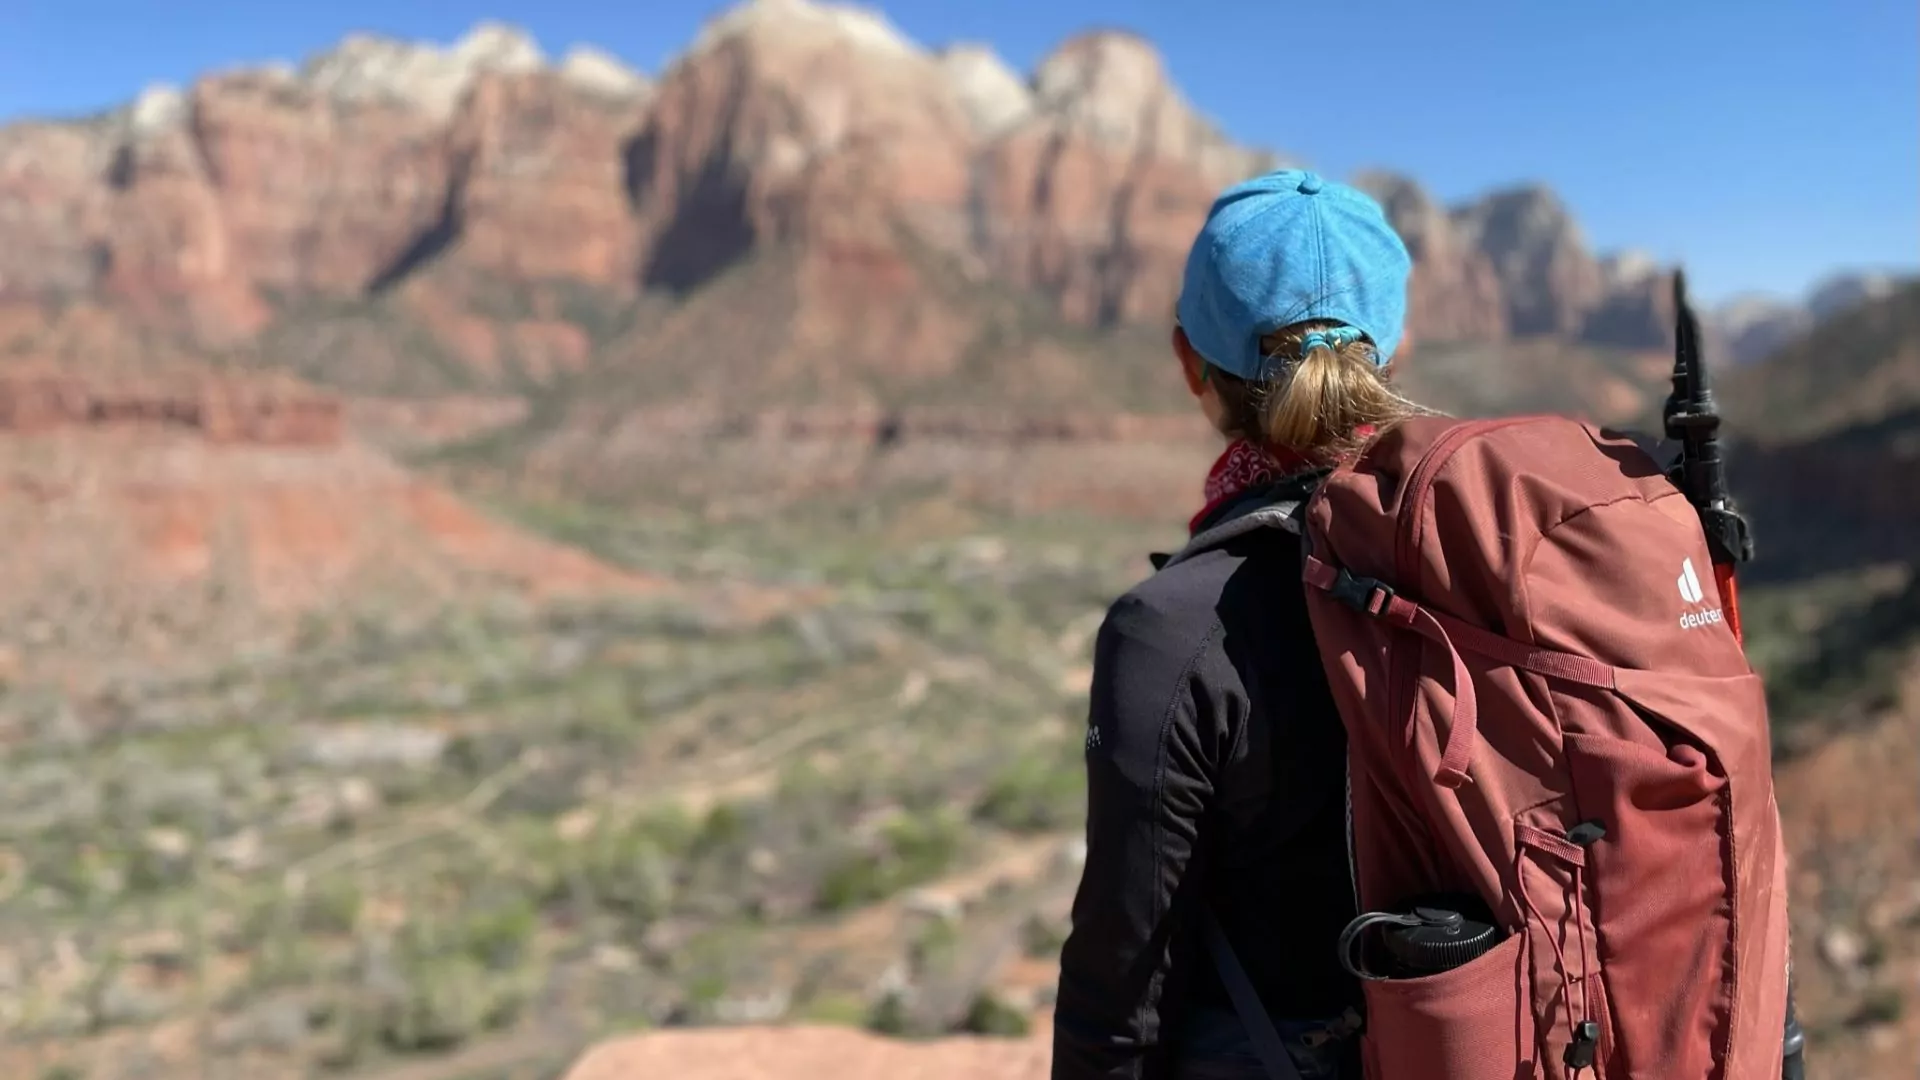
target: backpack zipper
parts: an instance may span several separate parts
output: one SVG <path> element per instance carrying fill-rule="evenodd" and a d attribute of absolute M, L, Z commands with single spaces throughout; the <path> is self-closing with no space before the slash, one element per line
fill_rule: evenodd
<path fill-rule="evenodd" d="M 1419 460 L 1409 478 L 1399 515 L 1395 560 L 1396 588 L 1409 591 L 1416 583 L 1417 532 L 1421 509 L 1426 503 L 1435 475 L 1467 439 L 1502 428 L 1528 422 L 1532 418 L 1507 418 L 1465 422 L 1445 431 Z"/>
<path fill-rule="evenodd" d="M 1355 912 L 1360 911 L 1360 900 L 1357 876 L 1357 848 L 1353 810 L 1352 783 L 1353 772 L 1352 763 L 1352 752 L 1349 746 L 1345 763 L 1345 823 L 1348 867 L 1351 892 Z"/>

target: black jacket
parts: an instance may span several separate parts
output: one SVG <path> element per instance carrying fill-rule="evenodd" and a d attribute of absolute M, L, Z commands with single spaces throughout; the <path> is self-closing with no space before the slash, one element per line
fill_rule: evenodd
<path fill-rule="evenodd" d="M 1182 552 L 1112 606 L 1097 638 L 1086 744 L 1088 779 L 1087 857 L 1062 958 L 1055 1018 L 1053 1078 L 1164 1077 L 1183 1015 L 1196 1006 L 1232 1009 L 1198 933 L 1203 905 L 1211 905 L 1274 1018 L 1331 1019 L 1360 1001 L 1358 988 L 1336 962 L 1335 943 L 1355 905 L 1346 847 L 1345 743 L 1304 608 L 1300 541 L 1285 521 L 1294 491 L 1272 489 L 1215 514 Z"/>

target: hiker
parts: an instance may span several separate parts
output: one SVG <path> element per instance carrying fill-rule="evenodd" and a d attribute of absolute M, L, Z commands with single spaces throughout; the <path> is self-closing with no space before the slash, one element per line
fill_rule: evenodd
<path fill-rule="evenodd" d="M 1555 415 L 1463 421 L 1432 415 L 1392 391 L 1386 373 L 1401 341 L 1410 258 L 1376 204 L 1359 192 L 1302 171 L 1277 171 L 1227 190 L 1215 203 L 1189 255 L 1171 343 L 1191 393 L 1228 444 L 1211 471 L 1188 544 L 1112 607 L 1097 638 L 1087 742 L 1087 859 L 1063 956 L 1055 1010 L 1054 1077 L 1311 1080 L 1364 1075 L 1379 1080 L 1611 1080 L 1618 1077 L 1759 1080 L 1800 1076 L 1802 1036 L 1790 1018 L 1785 855 L 1772 786 L 1766 692 L 1741 643 L 1732 568 L 1745 558 L 1744 523 L 1724 493 L 1711 405 L 1683 303 L 1668 424 L 1682 445 L 1671 470 L 1630 438 Z"/>
<path fill-rule="evenodd" d="M 1359 191 L 1304 171 L 1278 171 L 1231 189 L 1217 201 L 1188 258 L 1171 347 L 1197 405 L 1228 443 L 1204 481 L 1204 506 L 1191 520 L 1188 547 L 1113 605 L 1097 637 L 1086 748 L 1088 787 L 1087 857 L 1061 961 L 1052 1076 L 1261 1080 L 1265 1073 L 1204 942 L 1205 919 L 1215 915 L 1305 1079 L 1357 1076 L 1357 982 L 1338 964 L 1335 943 L 1357 909 L 1346 850 L 1345 737 L 1312 636 L 1303 596 L 1300 537 L 1278 525 L 1308 479 L 1367 435 L 1421 411 L 1392 390 L 1385 371 L 1402 339 L 1411 258 L 1377 204 Z"/>

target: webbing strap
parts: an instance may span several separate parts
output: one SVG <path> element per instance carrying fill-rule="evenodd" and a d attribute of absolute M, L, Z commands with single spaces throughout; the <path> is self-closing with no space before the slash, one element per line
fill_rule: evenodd
<path fill-rule="evenodd" d="M 1439 643 L 1446 651 L 1452 665 L 1452 689 L 1454 698 L 1451 721 L 1442 752 L 1442 760 L 1435 774 L 1435 781 L 1446 788 L 1459 788 L 1470 781 L 1467 770 L 1477 735 L 1477 699 L 1470 670 L 1443 626 L 1431 611 L 1396 596 L 1386 606 L 1385 617 Z"/>
<path fill-rule="evenodd" d="M 1446 613 L 1425 609 L 1447 632 L 1452 642 L 1467 650 L 1492 659 L 1504 665 L 1563 680 L 1610 690 L 1616 688 L 1615 668 L 1592 658 L 1528 645 L 1465 622 Z"/>
<path fill-rule="evenodd" d="M 1575 868 L 1583 868 L 1587 865 L 1584 849 L 1565 838 L 1527 824 L 1517 824 L 1516 829 L 1516 840 L 1519 844 L 1531 847 L 1550 855 Z"/>
<path fill-rule="evenodd" d="M 1591 658 L 1527 645 L 1409 600 L 1375 579 L 1357 577 L 1309 554 L 1303 578 L 1310 585 L 1348 603 L 1357 610 L 1415 632 L 1443 646 L 1452 664 L 1453 711 L 1435 782 L 1452 789 L 1469 782 L 1467 770 L 1477 733 L 1477 702 L 1470 671 L 1460 653 L 1462 648 L 1503 665 L 1581 684 L 1608 689 L 1616 688 L 1615 668 Z"/>
<path fill-rule="evenodd" d="M 1228 993 L 1270 1080 L 1303 1080 L 1298 1069 L 1260 999 L 1256 990 L 1233 950 L 1212 910 L 1208 907 L 1203 914 L 1203 936 Z"/>

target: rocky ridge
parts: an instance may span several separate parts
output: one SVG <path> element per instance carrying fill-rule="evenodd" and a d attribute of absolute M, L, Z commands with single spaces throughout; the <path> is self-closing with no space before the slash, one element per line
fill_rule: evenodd
<path fill-rule="evenodd" d="M 215 71 L 185 88 L 154 87 L 124 108 L 83 121 L 14 123 L 0 133 L 0 298 L 43 304 L 90 296 L 203 345 L 252 340 L 300 301 L 356 302 L 391 292 L 438 266 L 514 283 L 569 281 L 624 296 L 684 294 L 771 250 L 798 250 L 799 306 L 823 326 L 866 318 L 861 297 L 913 295 L 925 285 L 909 262 L 928 251 L 972 277 L 1034 295 L 1070 323 L 1099 327 L 1160 320 L 1170 305 L 1191 232 L 1220 187 L 1280 163 L 1278 154 L 1237 145 L 1186 100 L 1150 43 L 1120 31 L 1083 34 L 1064 43 L 1023 77 L 978 43 L 927 50 L 872 11 L 805 0 L 754 0 L 716 17 L 655 82 L 597 50 L 577 49 L 555 62 L 519 30 L 485 22 L 448 48 L 356 35 L 304 63 Z M 1492 342 L 1519 335 L 1649 348 L 1666 340 L 1647 265 L 1595 258 L 1564 204 L 1542 187 L 1519 187 L 1447 209 L 1403 176 L 1364 176 L 1416 253 L 1415 340 Z"/>
<path fill-rule="evenodd" d="M 337 397 L 293 384 L 291 380 L 216 378 L 204 375 L 176 380 L 108 381 L 54 371 L 0 373 L 0 434 L 38 434 L 56 430 L 125 427 L 179 428 L 194 432 L 210 442 L 289 446 L 334 446 L 343 440 L 343 413 Z"/>
<path fill-rule="evenodd" d="M 1717 337 L 1731 363 L 1744 364 L 1766 358 L 1829 317 L 1887 297 L 1899 288 L 1902 280 L 1890 273 L 1843 273 L 1818 282 L 1803 298 L 1791 299 L 1755 294 L 1743 295 L 1727 302 L 1709 316 L 1708 327 Z"/>

